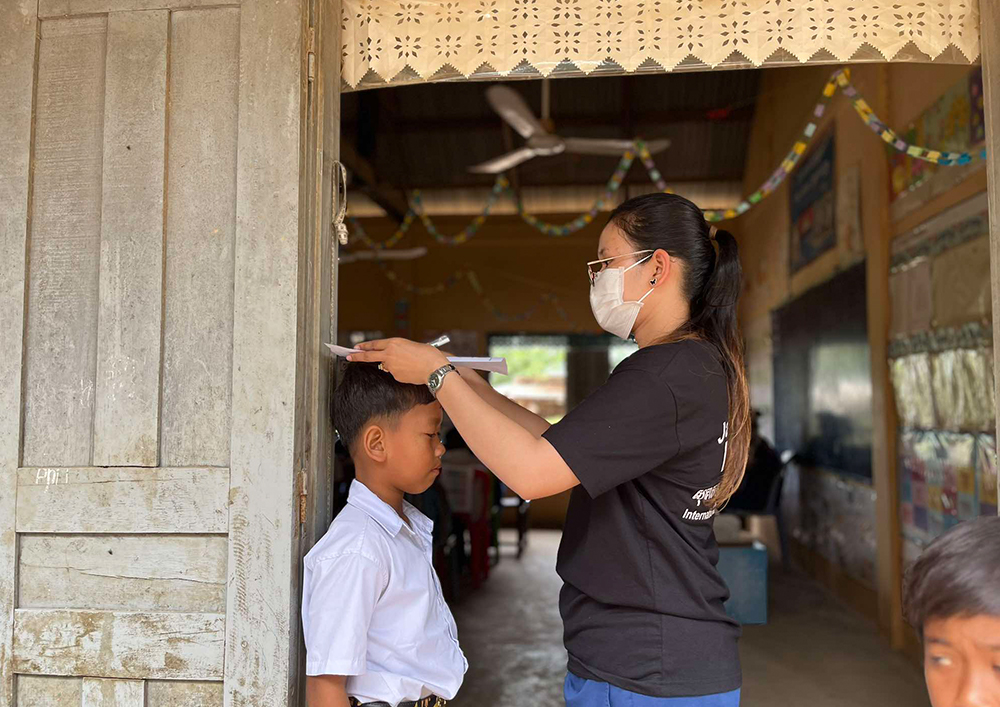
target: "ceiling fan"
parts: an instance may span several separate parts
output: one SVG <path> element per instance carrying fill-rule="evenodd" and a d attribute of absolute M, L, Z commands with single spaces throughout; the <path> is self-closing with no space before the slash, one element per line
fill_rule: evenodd
<path fill-rule="evenodd" d="M 404 261 L 418 259 L 427 255 L 427 248 L 421 247 L 415 248 L 391 250 L 363 250 L 341 251 L 338 258 L 339 264 L 347 264 L 362 261 Z"/>
<path fill-rule="evenodd" d="M 549 115 L 550 109 L 549 79 L 542 81 L 542 120 L 536 117 L 520 94 L 507 86 L 493 85 L 486 92 L 488 102 L 500 116 L 507 123 L 527 141 L 523 147 L 469 168 L 472 173 L 498 174 L 537 156 L 550 156 L 564 153 L 619 156 L 634 145 L 634 141 L 623 139 L 563 138 L 553 132 L 553 125 Z M 648 141 L 647 148 L 651 154 L 656 154 L 670 147 L 670 139 Z"/>

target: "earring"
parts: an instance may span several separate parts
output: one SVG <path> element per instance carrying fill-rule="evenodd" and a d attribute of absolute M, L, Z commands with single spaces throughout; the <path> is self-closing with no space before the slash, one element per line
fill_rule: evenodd
<path fill-rule="evenodd" d="M 650 281 L 651 286 L 656 284 L 656 282 L 655 278 Z"/>

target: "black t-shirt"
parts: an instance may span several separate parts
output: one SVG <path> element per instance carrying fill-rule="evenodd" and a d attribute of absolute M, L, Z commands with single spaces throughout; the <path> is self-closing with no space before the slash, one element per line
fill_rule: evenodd
<path fill-rule="evenodd" d="M 564 582 L 560 599 L 570 671 L 579 677 L 606 682 L 627 690 L 657 697 L 697 696 L 729 692 L 742 686 L 737 642 L 741 627 L 726 615 L 723 604 L 730 594 L 716 567 L 719 553 L 712 526 L 713 513 L 708 502 L 721 478 L 728 441 L 728 395 L 725 375 L 715 348 L 701 341 L 690 340 L 643 348 L 619 365 L 605 384 L 544 434 L 582 483 L 572 493 L 556 568 Z"/>

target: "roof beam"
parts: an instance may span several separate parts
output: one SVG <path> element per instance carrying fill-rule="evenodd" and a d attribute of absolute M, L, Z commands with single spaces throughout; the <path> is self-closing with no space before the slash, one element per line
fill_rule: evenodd
<path fill-rule="evenodd" d="M 754 106 L 748 105 L 729 109 L 680 109 L 652 112 L 634 112 L 630 118 L 637 125 L 656 125 L 660 127 L 668 127 L 673 124 L 689 122 L 704 122 L 723 123 L 753 120 Z M 443 116 L 439 118 L 401 120 L 392 124 L 394 133 L 495 132 L 497 122 L 481 117 L 456 118 Z M 554 118 L 557 131 L 566 132 L 576 127 L 622 127 L 622 115 L 575 116 L 569 115 L 561 116 L 557 114 Z M 355 130 L 358 124 L 356 120 L 342 122 L 343 131 Z"/>
<path fill-rule="evenodd" d="M 396 221 L 402 222 L 409 207 L 407 199 L 404 192 L 386 183 L 379 182 L 374 168 L 370 162 L 359 154 L 352 143 L 342 140 L 340 148 L 340 160 L 344 165 L 358 180 L 357 188 L 367 196 Z"/>

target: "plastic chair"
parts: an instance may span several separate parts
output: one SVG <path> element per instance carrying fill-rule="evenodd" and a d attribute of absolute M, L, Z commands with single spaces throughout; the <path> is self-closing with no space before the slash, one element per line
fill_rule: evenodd
<path fill-rule="evenodd" d="M 490 509 L 492 505 L 491 500 L 492 493 L 490 481 L 491 477 L 486 471 L 476 469 L 474 477 L 474 490 L 476 502 L 472 512 L 464 515 L 470 538 L 470 566 L 472 583 L 474 588 L 478 588 L 488 578 L 490 565 L 489 556 L 489 549 L 491 545 L 492 529 Z"/>
<path fill-rule="evenodd" d="M 497 496 L 497 501 L 494 505 L 492 511 L 494 518 L 494 525 L 498 530 L 503 512 L 508 509 L 514 509 L 516 513 L 516 527 L 519 535 L 516 544 L 517 551 L 516 556 L 520 560 L 527 545 L 527 537 L 529 526 L 529 513 L 531 501 L 521 498 L 512 492 L 508 494 L 503 492 L 509 489 L 497 480 L 495 487 L 495 492 Z M 497 549 L 497 560 L 499 561 L 500 555 L 499 551 L 501 544 L 498 537 L 496 541 Z"/>

